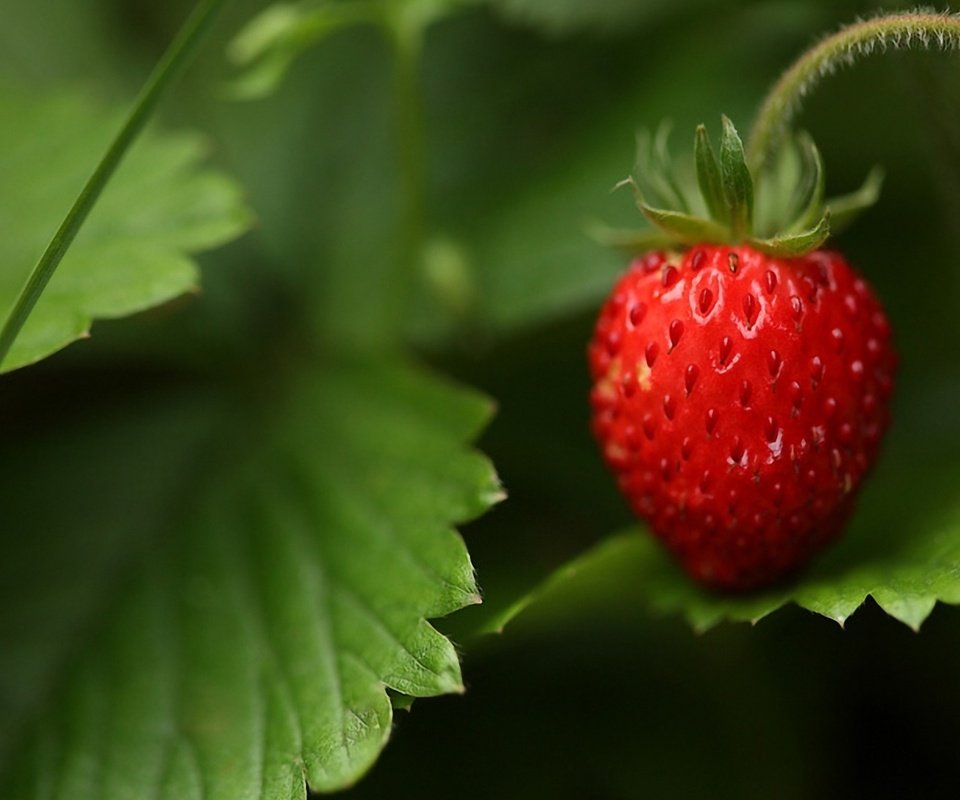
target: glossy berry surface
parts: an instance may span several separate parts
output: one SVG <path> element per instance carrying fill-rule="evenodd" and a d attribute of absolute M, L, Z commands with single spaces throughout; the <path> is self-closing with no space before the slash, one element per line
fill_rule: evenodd
<path fill-rule="evenodd" d="M 746 246 L 702 245 L 681 253 L 654 252 L 636 260 L 615 287 L 601 311 L 589 349 L 594 434 L 629 503 L 697 581 L 719 589 L 744 590 L 770 584 L 796 570 L 840 532 L 887 427 L 895 364 L 887 318 L 869 286 L 838 254 L 820 250 L 795 258 L 772 258 Z"/>

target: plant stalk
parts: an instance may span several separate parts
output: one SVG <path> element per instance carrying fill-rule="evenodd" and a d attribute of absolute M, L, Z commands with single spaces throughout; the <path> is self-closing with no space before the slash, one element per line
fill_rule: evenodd
<path fill-rule="evenodd" d="M 163 93 L 183 70 L 192 56 L 198 44 L 206 34 L 214 17 L 225 4 L 227 0 L 203 0 L 195 8 L 154 69 L 140 93 L 128 117 L 83 188 L 23 286 L 0 331 L 0 368 L 22 328 L 93 207 L 129 148 L 149 119 Z"/>
<path fill-rule="evenodd" d="M 883 52 L 889 49 L 960 49 L 960 15 L 918 11 L 900 14 L 884 15 L 854 23 L 825 38 L 804 53 L 781 77 L 768 94 L 761 106 L 750 134 L 746 150 L 748 163 L 753 171 L 761 168 L 769 157 L 800 106 L 802 100 L 822 78 L 834 72 L 838 67 L 855 63 L 857 59 L 877 51 Z"/>
<path fill-rule="evenodd" d="M 420 84 L 420 77 L 423 30 L 419 25 L 395 24 L 390 30 L 395 60 L 395 121 L 400 207 L 398 226 L 398 248 L 388 293 L 388 314 L 392 329 L 397 330 L 407 317 L 410 290 L 426 234 L 426 150 L 423 101 Z"/>

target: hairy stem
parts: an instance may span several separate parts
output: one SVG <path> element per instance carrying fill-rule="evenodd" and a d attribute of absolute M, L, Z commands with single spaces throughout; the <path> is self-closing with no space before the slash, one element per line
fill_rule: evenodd
<path fill-rule="evenodd" d="M 123 157 L 150 117 L 162 94 L 187 64 L 197 45 L 207 31 L 212 19 L 227 0 L 205 0 L 197 6 L 150 75 L 125 122 L 80 193 L 29 276 L 0 330 L 0 367 L 6 358 L 19 333 L 70 246 Z"/>
<path fill-rule="evenodd" d="M 827 37 L 804 53 L 781 77 L 764 100 L 753 126 L 746 149 L 748 161 L 752 169 L 758 169 L 767 160 L 782 134 L 788 127 L 802 100 L 822 78 L 832 73 L 841 66 L 853 64 L 861 57 L 877 51 L 884 52 L 889 49 L 960 49 L 960 14 L 917 11 L 906 13 L 880 16 L 854 23 Z"/>

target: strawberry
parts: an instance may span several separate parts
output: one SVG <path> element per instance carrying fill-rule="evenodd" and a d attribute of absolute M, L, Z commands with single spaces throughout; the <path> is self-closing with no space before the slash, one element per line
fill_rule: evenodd
<path fill-rule="evenodd" d="M 765 239 L 752 238 L 752 212 L 721 196 L 712 198 L 727 224 L 740 213 L 745 227 L 736 234 L 725 230 L 726 241 L 681 241 L 688 249 L 654 250 L 634 260 L 602 308 L 588 352 L 592 380 L 593 430 L 629 504 L 697 581 L 719 589 L 746 590 L 769 584 L 795 571 L 840 533 L 887 427 L 895 361 L 888 320 L 870 287 L 838 253 L 818 249 L 827 214 L 820 216 L 819 231 Z M 698 131 L 698 167 L 703 148 Z M 653 219 L 669 213 L 654 208 Z M 725 119 L 726 138 L 733 128 Z"/>

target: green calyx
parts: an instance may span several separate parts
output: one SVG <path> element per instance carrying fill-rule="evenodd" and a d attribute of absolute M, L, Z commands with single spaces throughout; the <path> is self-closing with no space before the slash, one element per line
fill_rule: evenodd
<path fill-rule="evenodd" d="M 679 180 L 671 165 L 667 145 L 669 127 L 662 126 L 654 137 L 644 133 L 638 137 L 638 158 L 634 174 L 621 183 L 632 186 L 639 209 L 654 226 L 652 230 L 633 232 L 604 231 L 601 235 L 604 243 L 633 251 L 657 248 L 681 248 L 701 243 L 745 244 L 774 257 L 795 257 L 816 249 L 877 200 L 883 178 L 881 169 L 875 167 L 858 190 L 840 197 L 825 199 L 823 164 L 818 150 L 811 137 L 803 132 L 786 139 L 778 154 L 756 175 L 747 166 L 742 142 L 732 122 L 724 116 L 718 151 L 714 150 L 704 124 L 697 128 L 693 149 L 697 191 L 690 181 Z"/>

